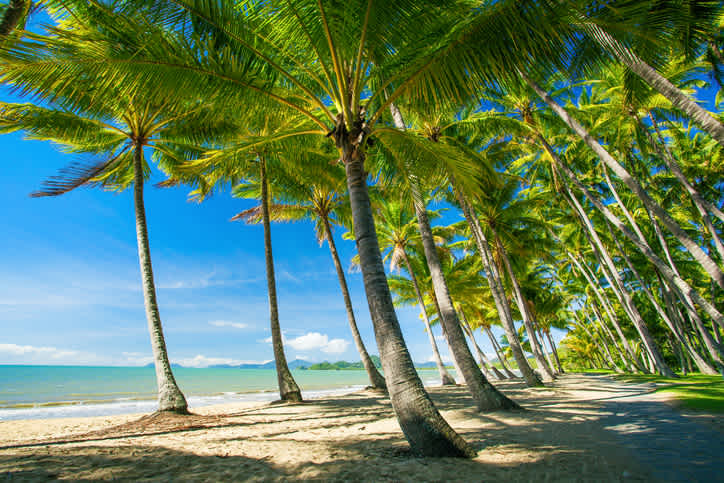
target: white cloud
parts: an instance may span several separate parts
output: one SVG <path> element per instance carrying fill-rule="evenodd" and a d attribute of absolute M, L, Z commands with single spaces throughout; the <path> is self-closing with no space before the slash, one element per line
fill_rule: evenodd
<path fill-rule="evenodd" d="M 317 332 L 311 332 L 293 339 L 288 340 L 286 343 L 294 349 L 298 351 L 305 352 L 320 350 L 323 352 L 333 354 L 339 354 L 345 352 L 349 344 L 349 342 L 343 339 L 331 339 L 326 335 L 321 334 Z"/>
<path fill-rule="evenodd" d="M 37 347 L 29 345 L 5 344 L 0 344 L 0 355 L 19 356 L 26 356 L 32 358 L 40 356 L 45 358 L 49 357 L 53 359 L 61 359 L 79 355 L 77 351 L 59 349 L 54 347 Z"/>
<path fill-rule="evenodd" d="M 229 321 L 223 320 L 213 320 L 215 321 L 210 321 L 209 324 L 210 325 L 217 327 L 230 327 L 239 329 L 243 329 L 248 328 L 248 325 L 243 323 L 237 323 Z"/>

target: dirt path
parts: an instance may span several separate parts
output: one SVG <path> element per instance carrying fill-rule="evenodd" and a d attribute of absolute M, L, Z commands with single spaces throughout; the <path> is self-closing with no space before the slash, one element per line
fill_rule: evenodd
<path fill-rule="evenodd" d="M 563 375 L 552 387 L 529 389 L 516 382 L 501 382 L 498 387 L 526 407 L 526 411 L 477 414 L 465 387 L 432 388 L 432 398 L 450 424 L 480 452 L 474 460 L 413 458 L 397 425 L 388 400 L 375 393 L 361 393 L 323 399 L 297 405 L 268 405 L 251 408 L 228 407 L 202 408 L 191 418 L 128 417 L 90 418 L 74 420 L 17 421 L 0 423 L 0 480 L 21 481 L 122 479 L 128 481 L 267 481 L 310 480 L 341 481 L 722 481 L 722 433 L 708 426 L 721 426 L 721 418 L 703 425 L 677 413 L 646 386 L 625 384 L 597 375 Z"/>

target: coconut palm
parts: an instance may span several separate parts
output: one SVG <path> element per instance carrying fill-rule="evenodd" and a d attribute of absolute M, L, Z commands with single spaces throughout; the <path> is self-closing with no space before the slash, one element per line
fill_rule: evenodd
<path fill-rule="evenodd" d="M 344 211 L 344 198 L 341 193 L 344 173 L 339 169 L 315 169 L 312 174 L 309 169 L 314 160 L 328 165 L 329 156 L 322 153 L 307 152 L 304 172 L 286 173 L 281 165 L 274 179 L 272 202 L 269 206 L 269 216 L 272 221 L 293 221 L 308 220 L 314 223 L 317 240 L 321 245 L 326 239 L 337 274 L 344 301 L 351 332 L 364 367 L 370 380 L 371 388 L 386 392 L 385 380 L 375 366 L 366 349 L 358 329 L 346 279 L 336 246 L 332 232 L 332 223 L 345 224 L 347 215 Z M 235 196 L 259 199 L 259 184 L 247 179 L 246 185 L 238 185 L 234 191 Z M 245 211 L 244 219 L 249 222 L 260 222 L 260 206 Z"/>
<path fill-rule="evenodd" d="M 254 153 L 258 171 L 259 196 L 261 204 L 261 219 L 264 230 L 264 247 L 269 305 L 271 337 L 280 396 L 282 401 L 298 402 L 302 401 L 301 392 L 288 366 L 284 350 L 282 333 L 280 325 L 271 237 L 270 214 L 270 201 L 268 171 L 268 163 L 270 159 L 276 160 L 272 153 L 265 152 Z M 232 221 L 239 220 L 247 221 L 258 214 L 259 209 L 256 207 L 238 214 L 231 218 Z M 244 184 L 235 186 L 235 195 L 243 194 Z M 249 176 L 251 169 L 239 170 L 238 177 Z M 215 156 L 224 156 L 224 151 L 214 153 Z M 237 166 L 241 169 L 242 163 L 237 160 Z"/>
<path fill-rule="evenodd" d="M 419 233 L 409 210 L 405 209 L 405 204 L 400 201 L 391 201 L 381 202 L 377 211 L 377 231 L 381 250 L 384 255 L 383 261 L 388 261 L 392 271 L 402 266 L 407 270 L 421 314 L 432 350 L 434 359 L 443 385 L 454 385 L 455 381 L 446 369 L 439 352 L 416 273 L 421 273 L 422 267 L 414 270 L 408 251 L 419 245 Z M 435 218 L 438 213 L 432 212 L 430 216 Z"/>
<path fill-rule="evenodd" d="M 228 126 L 203 104 L 178 101 L 157 90 L 150 98 L 155 100 L 114 98 L 105 103 L 100 99 L 91 99 L 83 93 L 83 87 L 89 90 L 93 86 L 79 80 L 78 92 L 65 92 L 54 107 L 46 108 L 28 104 L 14 104 L 4 103 L 0 105 L 0 124 L 5 132 L 21 129 L 26 131 L 29 139 L 50 140 L 59 144 L 69 153 L 84 154 L 101 159 L 90 162 L 75 162 L 45 182 L 42 189 L 31 195 L 35 197 L 58 196 L 83 186 L 97 186 L 107 189 L 121 191 L 133 185 L 138 251 L 144 299 L 158 386 L 159 411 L 187 413 L 187 403 L 174 378 L 167 351 L 156 297 L 143 195 L 144 183 L 151 171 L 144 150 L 149 150 L 160 159 L 162 168 L 172 169 L 180 150 L 187 150 L 225 132 Z M 31 86 L 26 84 L 25 89 L 31 90 Z"/>

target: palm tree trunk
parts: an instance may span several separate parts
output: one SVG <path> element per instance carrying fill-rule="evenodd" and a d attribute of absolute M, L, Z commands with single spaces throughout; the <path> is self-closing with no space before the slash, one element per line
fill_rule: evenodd
<path fill-rule="evenodd" d="M 572 254 L 567 251 L 568 256 L 584 277 L 589 285 L 593 290 L 599 302 L 603 308 L 616 331 L 623 348 L 622 359 L 629 370 L 635 372 L 636 368 L 643 369 L 634 351 L 624 333 L 619 323 L 615 313 L 606 295 L 602 293 L 602 289 L 594 279 L 593 275 L 589 272 L 587 267 Z"/>
<path fill-rule="evenodd" d="M 548 363 L 548 365 L 555 374 L 556 368 L 555 366 L 551 356 L 552 350 L 548 351 L 545 344 L 545 340 L 543 336 L 543 330 L 541 329 L 536 330 L 536 331 L 540 345 L 542 351 Z"/>
<path fill-rule="evenodd" d="M 456 385 L 454 378 L 449 374 L 442 361 L 425 306 L 424 300 L 420 291 L 418 282 L 413 270 L 407 253 L 403 251 L 403 257 L 415 291 L 421 313 L 429 339 L 433 353 L 433 356 L 443 385 Z"/>
<path fill-rule="evenodd" d="M 684 342 L 683 336 L 679 332 L 673 322 L 657 301 L 648 287 L 643 281 L 636 269 L 613 232 L 609 224 L 607 223 L 609 232 L 621 255 L 647 297 L 650 301 L 659 315 L 677 339 L 683 344 Z M 703 339 L 705 345 L 713 361 L 724 375 L 724 360 L 722 357 L 721 349 L 711 337 L 697 313 L 695 324 Z M 697 358 L 703 363 L 700 369 L 703 373 L 710 374 L 718 373 L 712 368 L 696 353 L 695 362 Z"/>
<path fill-rule="evenodd" d="M 595 344 L 598 338 L 598 344 L 595 345 L 598 351 L 600 352 L 600 348 L 603 347 L 605 357 L 600 358 L 605 361 L 606 359 L 608 362 L 608 368 L 613 369 L 618 369 L 608 347 L 602 337 L 594 331 L 590 330 L 584 320 L 579 322 L 579 327 L 583 328 L 586 333 L 590 338 L 591 342 Z"/>
<path fill-rule="evenodd" d="M 543 355 L 537 339 L 531 318 L 523 297 L 517 278 L 512 269 L 509 258 L 500 238 L 491 226 L 492 233 L 498 248 L 498 251 L 510 278 L 513 291 L 513 296 L 518 306 L 525 328 L 528 333 L 532 351 L 538 365 L 542 378 L 544 382 L 552 382 L 555 378 Z"/>
<path fill-rule="evenodd" d="M 474 457 L 476 453 L 449 425 L 441 416 L 424 388 L 407 349 L 394 308 L 381 256 L 367 188 L 367 175 L 364 170 L 364 156 L 352 143 L 352 139 L 358 136 L 347 132 L 343 119 L 336 128 L 339 132 L 336 139 L 345 168 L 353 221 L 354 233 L 370 312 L 392 406 L 403 433 L 415 454 L 439 457 L 447 456 Z"/>
<path fill-rule="evenodd" d="M 477 343 L 475 339 L 473 330 L 467 321 L 463 311 L 460 308 L 459 312 L 463 320 L 463 328 L 471 342 L 473 343 L 480 361 L 481 367 L 487 370 L 488 368 L 499 381 L 507 378 L 493 365 Z"/>
<path fill-rule="evenodd" d="M 327 217 L 323 217 L 324 232 L 328 243 L 338 277 L 340 286 L 343 296 L 348 320 L 355 344 L 361 358 L 362 363 L 368 375 L 372 389 L 387 391 L 384 378 L 379 372 L 370 357 L 365 347 L 357 326 L 353 308 L 345 276 L 332 234 L 331 228 Z"/>
<path fill-rule="evenodd" d="M 416 176 L 410 175 L 410 187 L 419 230 L 425 255 L 430 272 L 434 293 L 440 308 L 440 318 L 447 341 L 453 356 L 462 373 L 463 378 L 479 410 L 484 411 L 503 409 L 519 409 L 518 405 L 501 393 L 491 384 L 487 380 L 478 366 L 467 344 L 443 273 L 426 210 L 422 197 L 419 181 Z M 406 128 L 400 112 L 394 104 L 390 104 L 395 126 L 402 131 Z"/>
<path fill-rule="evenodd" d="M 259 160 L 260 166 L 262 213 L 264 236 L 264 245 L 270 316 L 271 335 L 279 389 L 281 400 L 296 402 L 302 401 L 301 391 L 295 381 L 288 366 L 284 351 L 282 333 L 280 328 L 272 247 L 271 238 L 268 185 L 266 170 L 266 160 L 261 156 Z"/>
<path fill-rule="evenodd" d="M 428 295 L 430 296 L 433 302 L 435 309 L 435 313 L 437 313 L 440 327 L 444 338 L 448 345 L 448 348 L 452 354 L 449 344 L 449 338 L 445 330 L 445 326 L 442 322 L 440 306 L 436 296 L 435 297 L 434 288 Z M 454 367 L 456 375 L 459 378 L 463 377 L 463 373 L 455 357 L 452 357 L 452 363 Z"/>
<path fill-rule="evenodd" d="M 187 403 L 175 380 L 168 356 L 158 307 L 150 253 L 150 249 L 145 212 L 143 193 L 144 182 L 142 146 L 137 144 L 134 149 L 134 193 L 135 215 L 138 250 L 140 269 L 143 286 L 144 302 L 153 355 L 158 392 L 159 411 L 165 411 L 188 415 Z"/>
<path fill-rule="evenodd" d="M 629 172 L 610 155 L 607 150 L 596 141 L 580 123 L 572 117 L 536 83 L 521 72 L 523 78 L 549 106 L 598 156 L 641 200 L 645 206 L 653 212 L 675 236 L 720 287 L 724 288 L 724 273 L 708 255 L 693 241 L 670 215 L 657 203 L 651 198 L 645 190 Z"/>
<path fill-rule="evenodd" d="M 474 213 L 472 208 L 460 189 L 456 185 L 454 177 L 450 175 L 450 182 L 466 219 L 469 225 L 478 249 L 499 317 L 519 369 L 528 386 L 539 386 L 543 384 L 530 366 L 522 350 L 513 321 L 511 313 L 499 273 L 490 253 L 489 245 L 477 218 Z"/>
<path fill-rule="evenodd" d="M 643 281 L 612 230 L 608 221 L 606 221 L 607 227 L 611 236 L 632 273 L 636 278 L 657 312 L 679 342 L 692 352 L 692 357 L 702 373 L 717 374 L 716 370 L 707 363 L 693 348 L 689 347 L 676 325 L 665 310 L 659 304 L 648 287 Z M 607 183 L 619 207 L 637 235 L 642 240 L 646 240 L 638 224 L 622 201 L 613 182 L 604 166 L 604 175 Z M 723 368 L 720 350 L 713 342 L 705 330 L 703 335 L 706 345 L 716 365 Z M 665 241 L 656 221 L 647 210 L 656 233 L 665 249 L 669 264 L 674 272 L 678 274 Z M 700 331 L 703 324 L 697 313 L 693 309 L 693 318 L 699 322 L 695 324 Z M 685 303 L 693 308 L 693 302 L 689 299 Z M 662 286 L 662 292 L 667 289 Z"/>
<path fill-rule="evenodd" d="M 562 367 L 557 350 L 556 346 L 551 336 L 549 331 L 544 331 L 545 334 L 548 340 L 550 347 L 551 347 L 554 358 L 560 374 L 566 373 Z"/>
<path fill-rule="evenodd" d="M 603 342 L 607 351 L 611 352 L 606 341 L 606 336 L 611 344 L 611 346 L 615 348 L 618 353 L 620 360 L 629 372 L 635 372 L 635 368 L 627 359 L 626 355 L 616 343 L 616 341 L 612 333 L 605 323 L 605 322 L 595 302 L 592 304 L 593 312 L 594 313 L 586 315 L 584 310 L 584 319 L 588 318 L 593 322 L 598 322 L 598 327 L 602 330 L 603 336 Z M 621 373 L 626 372 L 620 368 L 616 361 L 616 358 L 612 354 L 613 367 L 614 371 Z"/>
<path fill-rule="evenodd" d="M 597 43 L 617 57 L 623 64 L 671 102 L 674 106 L 685 113 L 703 130 L 711 135 L 720 145 L 724 146 L 724 126 L 693 100 L 640 58 L 630 49 L 614 38 L 601 28 L 593 23 L 587 23 L 585 26 Z"/>
<path fill-rule="evenodd" d="M 489 339 L 504 372 L 507 378 L 513 379 L 518 378 L 508 367 L 506 363 L 505 357 L 497 343 L 489 327 L 484 327 L 484 330 Z"/>

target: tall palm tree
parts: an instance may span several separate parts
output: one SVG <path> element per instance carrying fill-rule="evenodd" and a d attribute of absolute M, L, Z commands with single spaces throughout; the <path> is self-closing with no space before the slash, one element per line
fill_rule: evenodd
<path fill-rule="evenodd" d="M 418 175 L 405 164 L 404 168 L 417 220 L 425 256 L 431 275 L 435 294 L 435 298 L 444 333 L 456 364 L 480 410 L 487 410 L 517 408 L 517 405 L 497 391 L 487 380 L 485 376 L 478 367 L 466 341 L 465 336 L 448 287 L 434 241 L 432 231 L 424 201 L 424 195 Z M 392 102 L 390 108 L 394 123 L 397 128 L 404 132 L 406 128 L 401 112 Z"/>
<path fill-rule="evenodd" d="M 273 200 L 269 207 L 270 219 L 274 221 L 290 221 L 309 220 L 314 223 L 317 240 L 321 244 L 326 240 L 334 263 L 343 297 L 348 320 L 353 337 L 363 365 L 368 375 L 372 389 L 386 391 L 385 380 L 377 369 L 367 351 L 358 329 L 346 279 L 336 246 L 332 232 L 332 223 L 340 224 L 345 222 L 344 199 L 340 192 L 340 187 L 343 183 L 343 173 L 339 170 L 331 170 L 327 167 L 324 171 L 286 173 L 278 172 L 275 178 Z M 238 185 L 235 189 L 235 196 L 259 198 L 258 183 L 254 183 L 249 180 L 247 186 Z M 328 165 L 328 157 L 321 153 L 313 157 L 307 152 L 305 167 L 307 171 L 314 159 Z M 259 206 L 247 211 L 246 221 L 259 222 Z"/>
<path fill-rule="evenodd" d="M 271 336 L 280 396 L 282 401 L 298 402 L 302 401 L 301 392 L 288 366 L 284 350 L 282 333 L 279 320 L 279 314 L 276 289 L 276 283 L 271 239 L 269 182 L 267 173 L 268 153 L 260 152 L 255 154 L 258 164 L 258 178 L 260 186 L 261 216 L 264 232 L 264 246 L 267 286 L 269 302 Z M 247 220 L 255 215 L 256 210 L 252 208 L 234 216 L 231 220 Z"/>
<path fill-rule="evenodd" d="M 440 355 L 416 273 L 420 273 L 423 268 L 414 269 L 408 251 L 412 249 L 419 244 L 419 234 L 415 223 L 409 210 L 405 209 L 405 204 L 396 200 L 391 200 L 380 203 L 377 212 L 377 230 L 381 251 L 385 254 L 383 260 L 389 261 L 390 269 L 394 270 L 404 264 L 409 276 L 421 314 L 433 353 L 434 359 L 443 385 L 455 385 L 455 380 L 447 371 Z M 431 217 L 436 217 L 437 213 L 431 213 Z"/>
<path fill-rule="evenodd" d="M 187 403 L 174 378 L 167 351 L 156 297 L 143 195 L 144 182 L 151 171 L 143 149 L 150 149 L 161 161 L 161 168 L 172 169 L 179 160 L 177 156 L 180 149 L 186 149 L 226 132 L 228 126 L 203 104 L 183 102 L 170 98 L 159 90 L 151 94 L 150 100 L 129 98 L 97 99 L 91 100 L 86 94 L 93 86 L 78 79 L 77 91 L 55 92 L 59 97 L 56 106 L 48 108 L 25 104 L 0 104 L 0 124 L 5 132 L 21 129 L 26 131 L 31 139 L 50 140 L 61 144 L 68 152 L 86 154 L 103 159 L 92 163 L 73 163 L 45 182 L 41 190 L 31 195 L 35 197 L 58 196 L 83 186 L 99 186 L 106 189 L 123 190 L 133 184 L 137 243 L 145 306 L 158 385 L 159 411 L 187 413 Z M 36 87 L 26 83 L 24 88 L 32 92 Z"/>

